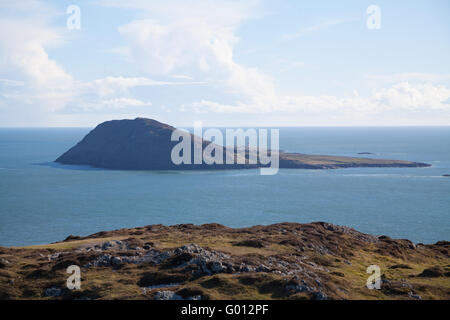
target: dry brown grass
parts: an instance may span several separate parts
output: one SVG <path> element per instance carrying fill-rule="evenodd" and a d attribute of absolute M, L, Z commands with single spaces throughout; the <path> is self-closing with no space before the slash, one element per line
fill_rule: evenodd
<path fill-rule="evenodd" d="M 415 247 L 409 241 L 372 237 L 348 228 L 342 228 L 323 223 L 303 224 L 286 223 L 268 226 L 256 226 L 251 228 L 233 229 L 213 224 L 203 226 L 181 225 L 167 227 L 159 225 L 105 232 L 71 241 L 20 248 L 0 248 L 0 261 L 9 261 L 0 265 L 0 299 L 54 299 L 44 294 L 46 288 L 53 286 L 63 288 L 61 299 L 152 299 L 155 292 L 163 289 L 159 288 L 147 291 L 145 295 L 140 287 L 155 284 L 181 283 L 175 287 L 166 288 L 183 296 L 200 295 L 206 299 L 307 299 L 314 298 L 311 292 L 289 292 L 285 287 L 290 281 L 304 280 L 308 286 L 314 287 L 333 299 L 411 299 L 411 294 L 420 295 L 422 299 L 450 299 L 450 271 L 449 242 L 444 242 L 433 245 L 422 245 Z M 152 248 L 161 251 L 170 250 L 193 242 L 203 247 L 229 254 L 237 265 L 243 262 L 253 266 L 266 265 L 273 260 L 293 265 L 298 264 L 302 268 L 293 273 L 277 272 L 276 262 L 272 268 L 272 272 L 223 273 L 212 275 L 192 276 L 189 270 L 172 266 L 141 264 L 125 264 L 119 268 L 105 267 L 82 268 L 82 289 L 72 291 L 65 289 L 65 282 L 68 276 L 65 272 L 65 266 L 74 263 L 84 264 L 101 253 L 81 253 L 75 250 L 109 241 L 113 239 L 141 243 L 152 243 Z M 380 290 L 366 289 L 367 267 L 373 264 L 380 266 L 385 282 Z M 423 270 L 435 267 L 442 273 L 435 277 L 419 277 Z M 46 256 L 56 252 L 68 252 L 66 256 L 50 261 Z M 255 243 L 263 243 L 262 247 L 255 247 Z M 321 285 L 316 284 L 315 280 L 320 280 Z"/>

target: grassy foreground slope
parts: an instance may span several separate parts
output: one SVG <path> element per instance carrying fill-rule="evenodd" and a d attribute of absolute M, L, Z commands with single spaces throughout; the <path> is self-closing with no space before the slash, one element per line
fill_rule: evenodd
<path fill-rule="evenodd" d="M 97 233 L 87 237 L 69 236 L 65 241 L 52 244 L 19 248 L 0 248 L 0 299 L 7 299 L 450 299 L 450 242 L 442 241 L 432 245 L 415 244 L 408 240 L 392 239 L 388 237 L 367 235 L 350 228 L 318 222 L 309 224 L 283 223 L 273 225 L 234 229 L 216 224 L 210 224 L 198 226 L 189 224 L 170 226 L 156 225 Z M 365 285 L 369 276 L 366 272 L 368 265 L 379 265 L 382 276 L 381 290 L 369 290 Z M 66 268 L 71 265 L 81 266 L 81 290 L 69 290 L 66 286 L 67 275 Z"/>

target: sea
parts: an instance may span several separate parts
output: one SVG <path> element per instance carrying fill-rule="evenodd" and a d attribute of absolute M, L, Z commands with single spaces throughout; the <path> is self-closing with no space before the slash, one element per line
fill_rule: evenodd
<path fill-rule="evenodd" d="M 60 241 L 71 235 L 85 236 L 99 231 L 157 224 L 171 225 L 186 223 L 200 224 L 217 223 L 232 227 L 242 227 L 287 222 L 307 223 L 321 221 L 352 227 L 364 233 L 409 239 L 417 243 L 433 243 L 440 240 L 450 240 L 450 178 L 442 175 L 450 173 L 450 127 L 302 127 L 280 129 L 280 148 L 285 151 L 304 153 L 398 159 L 430 163 L 432 167 L 422 168 L 353 168 L 330 170 L 282 169 L 275 176 L 262 176 L 258 170 L 192 171 L 114 171 L 81 166 L 58 165 L 52 161 L 83 138 L 91 128 L 0 128 L 0 246 L 26 246 Z M 357 155 L 368 151 L 372 155 Z"/>

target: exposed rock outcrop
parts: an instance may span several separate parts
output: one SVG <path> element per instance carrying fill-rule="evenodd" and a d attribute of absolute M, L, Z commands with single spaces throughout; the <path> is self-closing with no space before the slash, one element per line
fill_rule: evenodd
<path fill-rule="evenodd" d="M 152 225 L 136 228 L 101 232 L 85 237 L 72 237 L 61 242 L 34 248 L 0 248 L 0 291 L 5 299 L 33 298 L 64 299 L 95 299 L 104 298 L 141 299 L 261 299 L 351 299 L 355 298 L 422 299 L 450 299 L 450 241 L 440 241 L 431 245 L 415 244 L 408 240 L 364 234 L 351 228 L 323 222 L 305 224 L 289 223 L 234 229 L 216 224 L 197 225 L 187 224 L 170 226 Z M 379 265 L 382 275 L 381 290 L 369 290 L 366 286 L 367 277 L 366 268 L 372 264 Z M 81 268 L 81 290 L 69 290 L 66 286 L 67 275 L 66 268 L 74 264 Z"/>

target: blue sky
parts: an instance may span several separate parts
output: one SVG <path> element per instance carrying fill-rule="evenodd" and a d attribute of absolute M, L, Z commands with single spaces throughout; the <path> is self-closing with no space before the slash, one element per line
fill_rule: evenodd
<path fill-rule="evenodd" d="M 105 120 L 138 117 L 149 117 L 178 126 L 192 126 L 194 121 L 202 121 L 205 126 L 333 126 L 450 125 L 450 3 L 446 1 L 266 1 L 262 0 L 232 1 L 219 0 L 175 1 L 130 0 L 62 1 L 0 1 L 0 126 L 93 126 Z M 65 11 L 70 4 L 80 7 L 80 29 L 69 30 L 65 24 L 69 16 Z M 380 10 L 380 29 L 369 29 L 367 7 L 375 4 Z"/>

